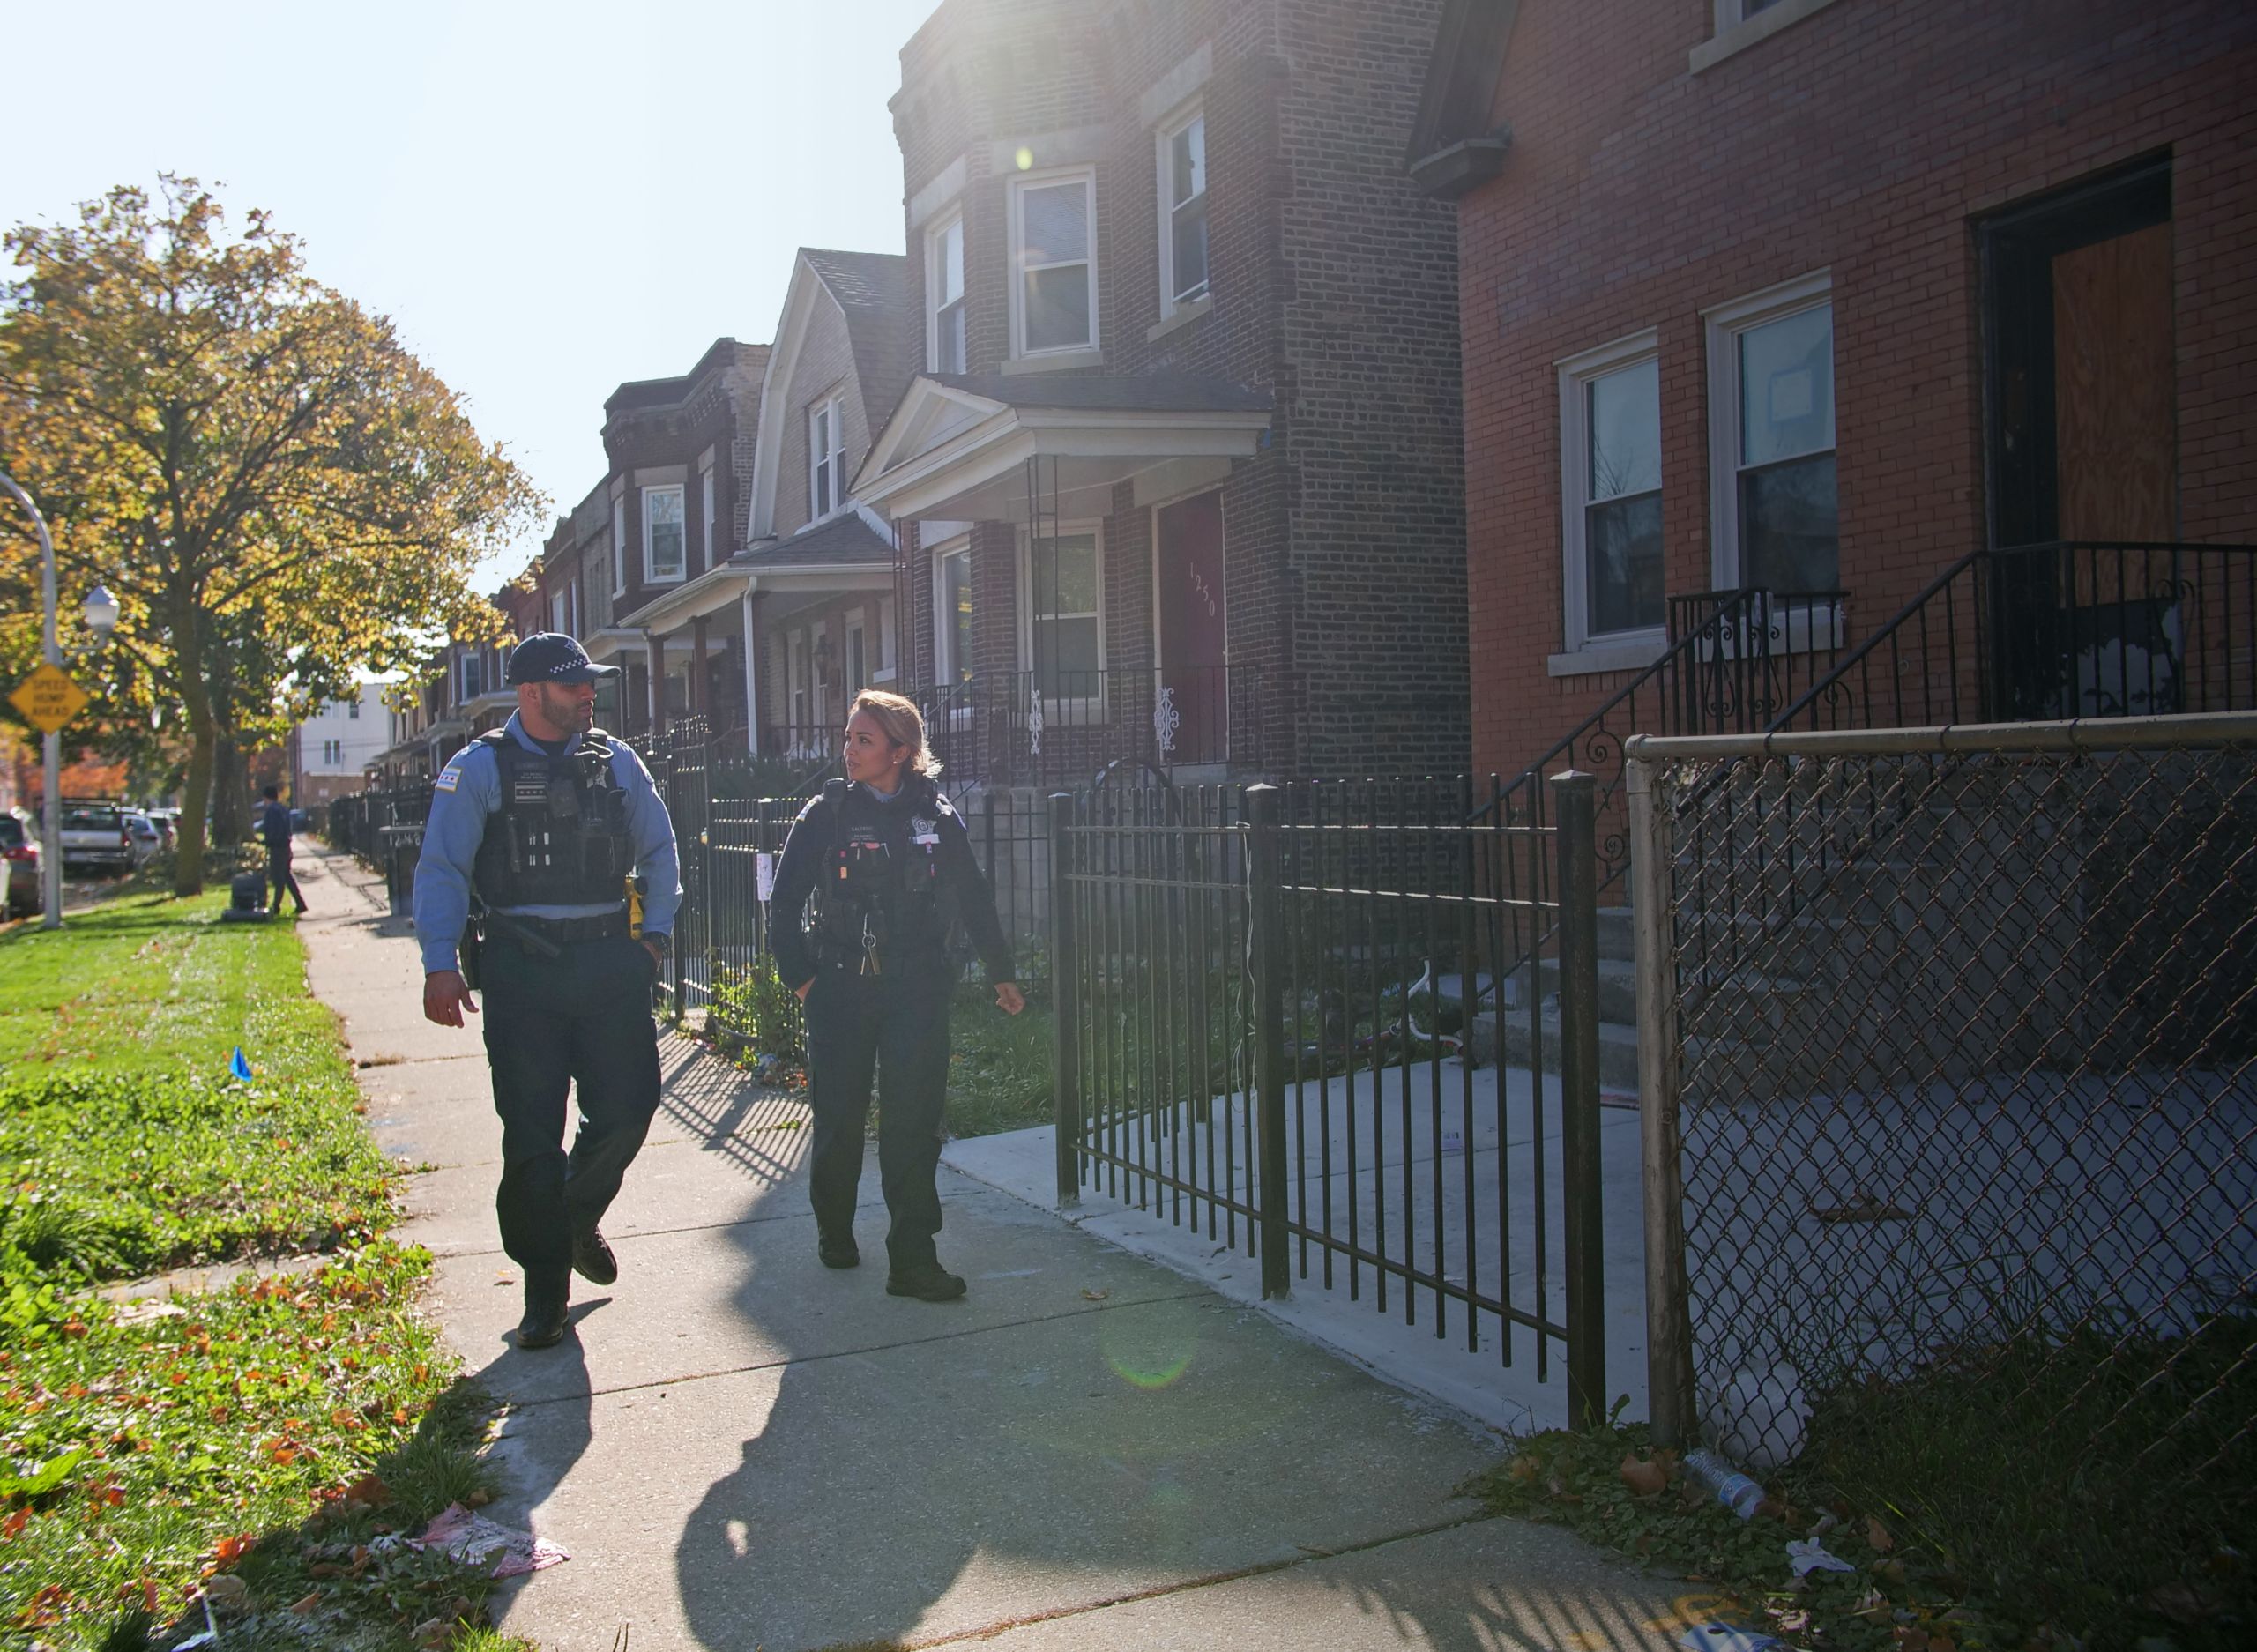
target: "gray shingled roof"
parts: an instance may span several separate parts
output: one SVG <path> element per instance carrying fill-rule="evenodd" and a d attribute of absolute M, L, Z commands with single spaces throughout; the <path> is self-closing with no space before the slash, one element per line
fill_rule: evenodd
<path fill-rule="evenodd" d="M 1273 406 L 1270 393 L 1204 376 L 1165 374 L 1136 376 L 1071 376 L 927 375 L 934 383 L 1016 407 L 1101 411 L 1196 413 L 1215 412 L 1268 412 Z"/>
<path fill-rule="evenodd" d="M 747 568 L 838 565 L 891 564 L 894 547 L 857 513 L 852 511 L 802 530 L 787 540 L 753 547 L 731 557 L 729 565 Z"/>
<path fill-rule="evenodd" d="M 890 416 L 916 368 L 915 344 L 907 324 L 907 259 L 905 255 L 803 249 L 800 251 L 844 312 L 869 428 L 879 430 Z"/>

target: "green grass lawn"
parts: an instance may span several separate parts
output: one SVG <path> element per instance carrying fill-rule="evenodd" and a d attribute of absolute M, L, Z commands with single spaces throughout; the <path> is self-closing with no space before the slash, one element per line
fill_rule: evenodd
<path fill-rule="evenodd" d="M 48 1645 L 127 1652 L 175 1619 L 202 1626 L 201 1586 L 218 1604 L 226 1644 L 343 1644 L 386 1652 L 442 1645 L 488 1652 L 503 1644 L 481 1627 L 487 1585 L 472 1573 L 398 1543 L 452 1499 L 484 1496 L 481 1402 L 455 1381 L 452 1359 L 414 1303 L 429 1258 L 378 1237 L 391 1217 L 387 1167 L 360 1125 L 358 1096 L 334 1019 L 307 990 L 302 946 L 289 926 L 220 924 L 221 894 L 184 902 L 127 889 L 48 932 L 23 926 L 0 934 L 0 1628 Z M 309 1274 L 240 1281 L 232 1290 L 118 1309 L 90 1287 L 177 1261 L 333 1251 Z M 228 1075 L 238 1046 L 253 1068 L 248 1083 Z"/>

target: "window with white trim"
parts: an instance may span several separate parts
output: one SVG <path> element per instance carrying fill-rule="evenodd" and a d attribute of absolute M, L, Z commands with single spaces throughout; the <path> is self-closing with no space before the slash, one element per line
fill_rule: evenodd
<path fill-rule="evenodd" d="M 1723 307 L 1708 314 L 1713 523 L 1717 584 L 1794 595 L 1833 592 L 1839 584 L 1832 309 L 1829 276 L 1822 272 Z"/>
<path fill-rule="evenodd" d="M 936 681 L 944 685 L 969 682 L 972 674 L 972 635 L 974 603 L 968 543 L 939 552 L 935 560 L 934 637 Z"/>
<path fill-rule="evenodd" d="M 716 532 L 715 528 L 716 495 L 713 468 L 709 465 L 701 471 L 701 494 L 704 569 L 709 572 L 715 565 Z"/>
<path fill-rule="evenodd" d="M 1660 414 L 1657 334 L 1650 330 L 1561 362 L 1560 367 L 1564 617 L 1567 651 L 1575 652 L 1598 640 L 1622 642 L 1660 636 L 1665 623 Z"/>
<path fill-rule="evenodd" d="M 842 403 L 834 397 L 810 405 L 808 416 L 809 477 L 808 492 L 810 520 L 817 520 L 832 513 L 843 504 L 845 459 Z"/>
<path fill-rule="evenodd" d="M 614 497 L 612 503 L 612 542 L 615 597 L 623 595 L 627 584 L 625 505 L 623 494 Z"/>
<path fill-rule="evenodd" d="M 1092 528 L 1022 543 L 1022 666 L 1030 672 L 1046 703 L 1057 699 L 1091 700 L 1100 696 L 1104 666 L 1101 597 L 1101 553 L 1099 533 Z"/>
<path fill-rule="evenodd" d="M 1093 347 L 1097 342 L 1097 272 L 1094 253 L 1094 172 L 1085 169 L 1078 173 L 1012 179 L 1010 188 L 1014 354 L 1021 357 Z"/>
<path fill-rule="evenodd" d="M 1158 136 L 1161 309 L 1163 316 L 1208 291 L 1208 228 L 1207 180 L 1203 110 L 1194 110 L 1161 129 Z"/>
<path fill-rule="evenodd" d="M 967 370 L 966 312 L 965 293 L 965 226 L 960 211 L 927 233 L 927 360 L 930 371 L 961 374 Z"/>
<path fill-rule="evenodd" d="M 482 690 L 483 656 L 475 651 L 464 652 L 459 658 L 459 702 L 465 703 L 479 696 Z"/>
<path fill-rule="evenodd" d="M 360 700 L 356 699 L 347 703 L 347 713 L 348 720 L 358 720 L 361 714 L 361 707 Z"/>
<path fill-rule="evenodd" d="M 845 697 L 849 702 L 868 686 L 865 617 L 864 610 L 855 608 L 844 616 L 843 683 Z"/>
<path fill-rule="evenodd" d="M 642 492 L 644 574 L 647 583 L 677 583 L 685 577 L 685 488 L 680 484 L 645 487 Z"/>
<path fill-rule="evenodd" d="M 895 610 L 892 598 L 881 598 L 877 606 L 877 629 L 875 668 L 873 673 L 873 681 L 892 681 L 896 674 Z"/>

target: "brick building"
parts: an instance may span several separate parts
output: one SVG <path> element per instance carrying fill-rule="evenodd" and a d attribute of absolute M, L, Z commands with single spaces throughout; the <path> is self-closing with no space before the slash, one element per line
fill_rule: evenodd
<path fill-rule="evenodd" d="M 603 433 L 608 473 L 555 528 L 543 547 L 538 583 L 547 627 L 578 636 L 594 659 L 622 667 L 607 687 L 600 713 L 605 727 L 634 733 L 694 711 L 723 727 L 743 726 L 746 677 L 741 618 L 732 593 L 721 599 L 709 577 L 743 547 L 750 508 L 749 468 L 768 347 L 722 338 L 682 377 L 622 383 L 606 401 Z"/>
<path fill-rule="evenodd" d="M 903 84 L 892 104 L 904 161 L 911 382 L 859 473 L 857 491 L 899 528 L 903 665 L 930 702 L 935 743 L 957 771 L 1033 780 L 1083 777 L 1111 757 L 1285 774 L 1456 770 L 1466 761 L 1464 601 L 1454 224 L 1449 208 L 1415 190 L 1403 167 L 1441 0 L 947 0 L 902 50 Z"/>
<path fill-rule="evenodd" d="M 1808 598 L 1808 628 L 1783 643 L 1857 642 L 1968 552 L 2050 540 L 2257 540 L 2257 11 L 2230 0 L 2066 0 L 2041 8 L 1944 0 L 1598 0 L 1571 7 L 1450 0 L 1410 151 L 1414 176 L 1459 212 L 1474 762 L 1510 772 L 1534 759 L 1667 646 L 1667 596 L 1752 586 Z M 2075 609 L 2075 593 L 1998 591 L 2000 612 L 2033 601 Z"/>

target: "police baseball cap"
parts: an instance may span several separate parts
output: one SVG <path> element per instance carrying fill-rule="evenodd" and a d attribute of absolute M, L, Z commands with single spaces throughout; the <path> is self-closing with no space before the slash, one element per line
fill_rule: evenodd
<path fill-rule="evenodd" d="M 519 643 L 512 652 L 505 675 L 506 682 L 512 685 L 547 682 L 585 682 L 617 673 L 618 666 L 594 665 L 578 641 L 562 633 L 546 632 L 532 635 Z"/>

